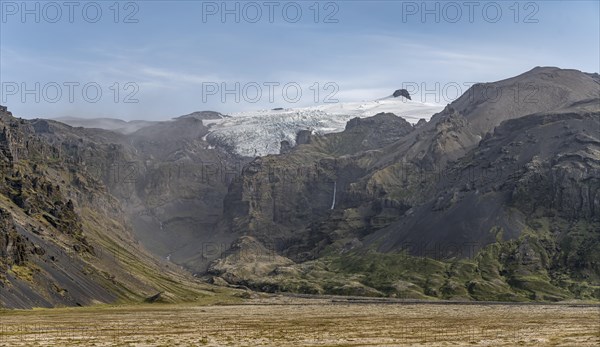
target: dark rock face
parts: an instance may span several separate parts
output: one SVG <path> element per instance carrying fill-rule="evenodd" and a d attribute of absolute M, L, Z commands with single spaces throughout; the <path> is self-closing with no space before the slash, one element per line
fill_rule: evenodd
<path fill-rule="evenodd" d="M 227 216 L 237 222 L 228 226 L 236 234 L 243 230 L 259 240 L 273 245 L 276 250 L 295 260 L 304 260 L 316 257 L 323 247 L 318 245 L 323 234 L 340 227 L 349 234 L 339 238 L 339 243 L 345 243 L 351 233 L 345 219 L 337 215 L 336 208 L 358 209 L 353 213 L 356 225 L 363 229 L 378 222 L 370 219 L 375 210 L 390 215 L 407 207 L 401 202 L 389 199 L 371 201 L 364 192 L 349 191 L 350 185 L 366 174 L 366 169 L 352 158 L 337 157 L 381 148 L 394 142 L 413 131 L 413 127 L 406 120 L 389 113 L 382 113 L 369 118 L 350 120 L 342 133 L 311 137 L 310 141 L 300 141 L 304 146 L 294 148 L 286 154 L 290 159 L 290 163 L 274 156 L 257 159 L 247 166 L 239 180 L 232 183 L 230 193 L 225 201 L 225 210 L 243 212 Z M 299 158 L 314 158 L 314 162 L 303 164 Z M 240 208 L 242 202 L 246 202 L 245 209 Z M 333 220 L 325 222 L 328 217 Z"/>
<path fill-rule="evenodd" d="M 424 119 L 420 119 L 414 126 L 415 128 L 419 128 L 426 124 L 428 122 Z"/>
<path fill-rule="evenodd" d="M 292 149 L 293 148 L 288 141 L 284 140 L 285 141 L 281 141 L 281 143 L 280 154 L 284 154 L 289 153 Z"/>
<path fill-rule="evenodd" d="M 50 126 L 49 122 L 45 120 L 36 120 L 32 125 L 35 130 L 36 133 L 51 133 Z"/>
<path fill-rule="evenodd" d="M 296 138 L 296 143 L 297 145 L 308 144 L 311 142 L 312 132 L 309 130 L 302 130 L 298 132 Z"/>
<path fill-rule="evenodd" d="M 9 113 L 0 113 L 0 126 L 4 129 L 0 141 L 3 160 L 1 166 L 0 193 L 3 197 L 0 207 L 0 267 L 2 271 L 0 277 L 0 306 L 25 308 L 35 306 L 74 305 L 78 302 L 86 304 L 96 300 L 109 303 L 117 298 L 109 289 L 100 284 L 101 271 L 82 259 L 97 256 L 84 231 L 83 225 L 74 203 L 67 195 L 75 196 L 82 191 L 74 192 L 74 185 L 56 179 L 56 177 L 68 177 L 69 168 L 73 169 L 73 161 L 65 160 L 64 155 L 68 155 L 68 144 L 57 149 L 52 142 L 42 137 L 52 133 L 52 121 L 46 124 L 14 119 Z M 79 185 L 86 185 L 85 173 L 79 172 Z M 102 214 L 103 208 L 96 204 L 97 213 Z M 41 133 L 35 125 L 43 124 Z"/>
<path fill-rule="evenodd" d="M 527 137 L 512 142 L 519 143 L 519 151 L 508 146 L 504 147 L 507 156 L 528 155 L 528 146 L 535 146 L 543 149 L 524 165 L 524 173 L 516 183 L 512 191 L 511 202 L 521 210 L 533 215 L 540 209 L 551 211 L 556 215 L 568 220 L 579 220 L 600 221 L 600 157 L 596 154 L 600 144 L 600 133 L 595 129 L 600 129 L 600 112 L 575 113 L 572 108 L 567 111 L 561 113 L 532 116 L 505 123 L 498 130 L 499 135 L 509 136 L 514 128 L 526 129 Z M 552 139 L 560 139 L 553 143 Z"/>
<path fill-rule="evenodd" d="M 486 235 L 487 231 L 496 226 L 502 226 L 506 239 L 518 237 L 527 218 L 540 215 L 558 217 L 568 220 L 585 220 L 592 223 L 600 221 L 598 214 L 600 210 L 600 179 L 597 175 L 600 164 L 600 158 L 592 154 L 600 145 L 600 134 L 593 135 L 587 130 L 600 128 L 599 111 L 593 113 L 581 112 L 530 115 L 503 123 L 475 149 L 469 153 L 468 160 L 462 158 L 446 169 L 445 174 L 435 178 L 436 192 L 425 205 L 415 207 L 410 215 L 371 236 L 369 240 L 388 239 L 387 243 L 381 245 L 381 250 L 390 251 L 411 240 L 426 240 L 433 243 L 449 244 L 476 245 L 476 250 L 494 241 L 492 235 Z M 587 136 L 584 143 L 578 143 L 576 137 Z M 513 213 L 508 213 L 508 208 L 513 208 Z"/>
<path fill-rule="evenodd" d="M 124 206 L 135 207 L 139 195 L 126 195 L 134 186 L 138 175 L 153 167 L 149 165 L 143 171 L 132 165 L 136 153 L 131 140 L 118 133 L 96 129 L 75 128 L 50 120 L 30 120 L 17 119 L 7 112 L 0 112 L 0 215 L 0 307 L 19 308 L 86 305 L 99 302 L 110 303 L 116 300 L 139 301 L 173 284 L 189 294 L 200 289 L 188 276 L 167 269 L 145 251 L 134 238 L 130 224 L 134 211 L 124 210 Z M 196 119 L 183 119 L 181 128 L 172 131 L 182 136 L 198 137 L 197 129 L 201 128 L 201 121 Z M 151 154 L 162 159 L 173 148 L 161 143 L 156 144 L 158 149 L 143 143 L 154 150 Z M 175 138 L 168 127 L 159 130 L 170 142 Z M 185 190 L 189 195 L 190 185 L 175 191 L 179 194 Z M 150 195 L 159 189 L 152 185 L 146 194 Z M 172 146 L 188 149 L 182 141 Z M 116 198 L 130 199 L 127 205 Z M 203 198 L 212 199 L 215 195 L 206 194 Z M 175 297 L 170 292 L 169 301 Z M 140 185 L 142 191 L 147 185 Z"/>
<path fill-rule="evenodd" d="M 4 209 L 0 209 L 0 268 L 2 268 L 4 274 L 8 268 L 13 265 L 23 265 L 27 259 L 28 249 L 24 238 L 23 238 L 18 234 L 11 214 Z"/>
<path fill-rule="evenodd" d="M 339 137 L 334 134 L 330 134 L 331 141 L 336 143 L 337 147 L 345 147 L 344 151 L 349 154 L 367 150 L 381 148 L 397 141 L 409 133 L 413 131 L 412 125 L 402 118 L 390 113 L 379 113 L 372 117 L 364 118 L 355 118 L 348 121 L 344 132 Z M 337 141 L 332 139 L 337 137 Z M 338 153 L 342 153 L 338 148 Z"/>
<path fill-rule="evenodd" d="M 472 257 L 499 241 L 510 255 L 514 247 L 535 248 L 538 242 L 522 239 L 528 231 L 546 233 L 545 224 L 577 223 L 585 231 L 588 242 L 593 245 L 599 242 L 592 230 L 599 226 L 600 183 L 598 179 L 600 145 L 598 141 L 600 112 L 597 94 L 599 86 L 594 77 L 577 71 L 551 68 L 538 68 L 514 78 L 487 84 L 486 88 L 511 90 L 525 83 L 533 83 L 540 87 L 536 100 L 524 103 L 509 93 L 502 93 L 499 99 L 489 100 L 481 91 L 484 86 L 476 86 L 429 121 L 412 128 L 388 114 L 349 121 L 344 132 L 313 137 L 285 155 L 263 158 L 261 168 L 233 183 L 237 198 L 226 199 L 226 206 L 242 201 L 248 204 L 248 212 L 231 216 L 237 222 L 228 229 L 235 235 L 247 233 L 263 243 L 273 243 L 279 253 L 295 261 L 317 259 L 324 253 L 345 252 L 349 246 L 392 253 L 406 250 L 413 255 L 447 259 Z M 581 236 L 568 236 L 573 227 L 553 227 L 551 242 L 531 260 L 544 273 L 568 271 L 569 265 L 537 262 L 547 256 L 562 257 L 555 249 L 565 246 L 562 240 Z M 578 274 L 600 280 L 599 269 L 591 265 L 579 265 Z M 477 296 L 481 288 L 474 284 L 471 293 L 460 285 L 455 288 L 438 288 L 433 292 L 464 291 L 463 295 Z M 589 250 L 566 251 L 565 258 L 593 257 Z M 502 258 L 496 261 L 528 271 L 526 260 L 514 262 Z M 509 280 L 524 286 L 532 285 L 515 270 Z M 559 294 L 546 296 L 557 298 L 568 294 L 561 289 Z M 504 281 L 505 289 L 514 285 Z M 443 246 L 452 245 L 452 252 Z"/>
<path fill-rule="evenodd" d="M 394 97 L 398 97 L 402 96 L 409 100 L 411 100 L 411 96 L 410 95 L 406 89 L 399 89 L 395 91 L 394 91 L 393 95 Z"/>

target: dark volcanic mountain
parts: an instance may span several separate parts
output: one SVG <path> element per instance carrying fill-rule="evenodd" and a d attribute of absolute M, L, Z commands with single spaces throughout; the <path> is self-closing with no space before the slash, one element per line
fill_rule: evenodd
<path fill-rule="evenodd" d="M 344 132 L 310 139 L 286 155 L 260 158 L 249 165 L 243 176 L 231 189 L 229 211 L 238 211 L 239 215 L 233 218 L 237 223 L 234 230 L 259 236 L 280 245 L 279 251 L 285 251 L 288 243 L 298 247 L 298 238 L 305 238 L 317 231 L 319 223 L 325 222 L 325 229 L 339 228 L 330 224 L 344 215 L 353 215 L 361 228 L 351 227 L 353 233 L 344 237 L 348 241 L 355 237 L 360 238 L 402 217 L 450 188 L 436 181 L 457 165 L 474 166 L 473 157 L 480 148 L 500 136 L 493 131 L 506 120 L 517 119 L 539 112 L 587 112 L 586 120 L 593 123 L 577 125 L 592 130 L 595 124 L 593 114 L 600 84 L 588 75 L 574 70 L 562 70 L 554 68 L 536 68 L 517 77 L 486 85 L 476 85 L 426 124 L 415 129 L 394 124 L 393 116 L 381 115 L 368 120 L 351 121 Z M 542 142 L 530 149 L 530 141 L 516 149 L 526 151 L 530 158 L 513 154 L 513 158 L 501 164 L 515 168 L 526 165 L 539 151 L 555 148 L 571 136 L 566 131 Z M 514 99 L 515 91 L 528 85 L 538 91 L 535 100 Z M 500 160 L 489 155 L 481 164 L 491 166 Z M 354 123 L 371 122 L 381 125 L 356 128 Z M 498 91 L 492 99 L 486 96 L 485 89 Z M 368 146 L 368 136 L 378 139 Z M 331 210 L 334 188 L 336 205 Z M 387 130 L 373 135 L 377 128 Z M 510 234 L 514 236 L 519 233 L 510 228 Z M 285 234 L 285 230 L 290 230 L 289 240 Z M 482 213 L 481 218 L 488 218 L 487 213 Z M 517 132 L 523 131 L 515 126 Z"/>
<path fill-rule="evenodd" d="M 571 221 L 587 220 L 600 222 L 600 161 L 598 156 L 599 136 L 597 131 L 599 118 L 598 99 L 590 99 L 550 112 L 541 112 L 503 122 L 466 156 L 430 176 L 435 182 L 435 194 L 425 203 L 415 207 L 398 221 L 370 236 L 368 241 L 379 243 L 381 252 L 397 249 L 404 243 L 417 242 L 421 244 L 451 244 L 480 247 L 495 241 L 495 236 L 487 232 L 497 226 L 504 230 L 504 240 L 518 237 L 530 217 L 544 217 L 560 218 Z"/>
<path fill-rule="evenodd" d="M 598 285 L 598 267 L 594 259 L 598 246 L 600 213 L 599 82 L 592 76 L 578 71 L 553 68 L 536 68 L 517 77 L 493 83 L 475 85 L 426 124 L 394 136 L 392 143 L 385 143 L 385 133 L 376 137 L 381 141 L 363 149 L 356 146 L 374 127 L 368 127 L 358 136 L 350 123 L 345 132 L 310 139 L 285 155 L 262 157 L 247 166 L 240 180 L 233 183 L 226 201 L 225 228 L 238 235 L 249 235 L 295 262 L 315 261 L 350 253 L 373 257 L 370 251 L 406 254 L 444 260 L 473 259 L 488 251 L 490 246 L 515 242 L 521 247 L 530 233 L 549 239 L 544 252 L 534 247 L 530 256 L 544 259 L 532 277 L 556 289 L 559 276 L 586 278 Z M 540 298 L 568 297 L 567 292 L 538 293 L 539 288 L 522 290 L 507 276 L 489 279 L 505 283 L 507 297 Z M 441 296 L 441 288 L 421 288 L 418 295 Z M 586 263 L 576 270 L 563 262 L 574 257 Z M 212 271 L 228 279 L 234 278 L 235 266 L 230 265 L 227 271 Z M 333 292 L 317 280 L 311 288 L 319 292 Z M 467 291 L 464 277 L 457 286 L 465 290 L 461 297 L 478 298 Z M 395 292 L 388 285 L 384 291 L 378 287 L 381 295 Z M 525 264 L 509 264 L 518 270 Z M 238 283 L 248 284 L 248 279 L 237 279 Z M 495 257 L 512 257 L 508 252 Z M 252 278 L 259 283 L 265 279 Z"/>
<path fill-rule="evenodd" d="M 138 205 L 124 202 L 140 200 L 134 193 L 139 171 L 149 177 L 149 181 L 139 181 L 140 189 L 150 194 L 159 189 L 150 179 L 161 173 L 160 169 L 151 166 L 139 169 L 136 161 L 138 149 L 131 145 L 130 137 L 104 130 L 73 128 L 58 122 L 38 119 L 29 121 L 15 118 L 4 110 L 0 115 L 0 168 L 2 173 L 0 211 L 0 302 L 3 307 L 20 307 L 76 305 L 121 301 L 140 301 L 160 293 L 163 301 L 186 301 L 215 295 L 213 290 L 171 264 L 157 260 L 144 249 L 134 237 L 135 212 Z M 164 141 L 183 149 L 187 137 L 197 135 L 192 124 L 186 124 L 187 133 L 180 131 Z M 135 137 L 140 147 L 153 145 L 154 141 L 144 140 L 154 134 L 146 132 Z M 146 196 L 142 196 L 147 207 L 157 203 Z M 170 157 L 166 154 L 159 157 L 166 166 Z M 166 195 L 161 206 L 167 205 L 170 201 Z M 160 146 L 162 152 L 169 149 L 164 146 Z M 169 129 L 161 129 L 167 136 Z M 156 157 L 164 153 L 157 150 Z M 192 119 L 181 122 L 198 122 Z"/>
<path fill-rule="evenodd" d="M 68 305 L 141 299 L 161 291 L 167 300 L 181 300 L 208 294 L 203 287 L 177 265 L 212 283 L 268 291 L 479 300 L 533 300 L 600 299 L 600 81 L 598 75 L 540 66 L 521 75 L 502 81 L 475 85 L 430 120 L 413 125 L 391 113 L 349 120 L 343 132 L 319 135 L 307 130 L 298 132 L 294 147 L 283 140 L 280 154 L 254 158 L 238 157 L 228 148 L 206 143 L 207 122 L 226 117 L 216 112 L 197 112 L 165 122 L 145 123 L 132 131 L 74 128 L 54 121 L 17 119 L 5 112 L 1 115 L 3 131 L 0 143 L 2 157 L 0 265 L 0 299 L 5 307 Z"/>

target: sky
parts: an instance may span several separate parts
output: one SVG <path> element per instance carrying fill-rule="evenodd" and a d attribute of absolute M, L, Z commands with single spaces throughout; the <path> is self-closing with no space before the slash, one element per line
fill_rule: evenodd
<path fill-rule="evenodd" d="M 371 100 L 388 96 L 396 89 L 407 88 L 417 101 L 446 104 L 465 92 L 471 83 L 494 81 L 512 77 L 538 66 L 555 66 L 593 72 L 600 71 L 600 1 L 311 1 L 53 1 L 0 1 L 0 104 L 8 106 L 15 116 L 26 118 L 80 117 L 84 118 L 107 117 L 126 119 L 161 120 L 201 110 L 212 110 L 224 113 L 282 107 L 301 107 L 334 102 Z"/>

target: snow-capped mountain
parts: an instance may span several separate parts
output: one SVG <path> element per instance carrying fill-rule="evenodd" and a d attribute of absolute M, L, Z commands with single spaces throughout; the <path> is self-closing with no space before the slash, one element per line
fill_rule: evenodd
<path fill-rule="evenodd" d="M 444 106 L 437 104 L 423 103 L 400 97 L 389 96 L 384 98 L 365 102 L 355 102 L 328 104 L 302 108 L 296 108 L 265 110 L 231 113 L 230 117 L 219 119 L 203 120 L 204 124 L 210 127 L 210 132 L 205 138 L 209 143 L 227 147 L 239 154 L 245 156 L 260 156 L 279 153 L 281 141 L 285 140 L 294 146 L 297 132 L 301 130 L 310 130 L 316 133 L 330 133 L 343 131 L 347 122 L 351 119 L 357 117 L 369 117 L 382 112 L 391 113 L 404 118 L 409 122 L 415 124 L 421 119 L 429 120 L 432 115 L 442 110 Z"/>
<path fill-rule="evenodd" d="M 309 107 L 249 111 L 233 113 L 226 115 L 211 111 L 195 112 L 166 122 L 171 122 L 180 118 L 195 118 L 201 120 L 203 125 L 207 127 L 209 132 L 203 139 L 209 143 L 208 149 L 220 147 L 243 156 L 253 157 L 280 153 L 281 141 L 287 140 L 290 145 L 295 146 L 296 134 L 301 130 L 310 130 L 315 133 L 323 134 L 343 131 L 348 121 L 356 117 L 364 118 L 373 116 L 379 113 L 392 113 L 405 119 L 414 125 L 421 119 L 429 120 L 432 115 L 442 110 L 445 106 L 437 104 L 424 103 L 408 99 L 403 96 L 391 96 L 371 101 L 338 103 L 332 103 Z M 104 118 L 92 119 L 65 117 L 56 120 L 76 127 L 81 126 L 87 128 L 100 128 L 128 134 L 160 122 L 140 121 L 134 121 L 126 122 L 121 120 Z"/>

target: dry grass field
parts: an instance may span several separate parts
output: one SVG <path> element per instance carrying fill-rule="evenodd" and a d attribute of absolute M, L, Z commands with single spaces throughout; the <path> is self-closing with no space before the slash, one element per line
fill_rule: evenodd
<path fill-rule="evenodd" d="M 326 300 L 290 299 L 275 299 L 248 300 L 245 304 L 202 306 L 155 304 L 126 306 L 100 306 L 81 308 L 40 309 L 25 311 L 1 311 L 0 316 L 0 346 L 266 346 L 493 346 L 600 346 L 600 308 L 596 306 L 556 305 L 521 305 L 382 303 L 351 303 Z"/>

